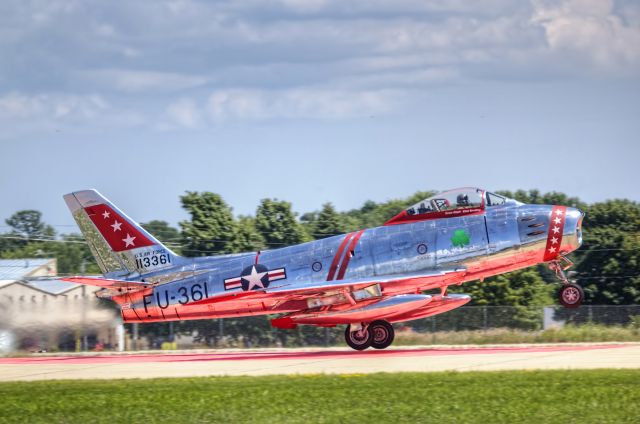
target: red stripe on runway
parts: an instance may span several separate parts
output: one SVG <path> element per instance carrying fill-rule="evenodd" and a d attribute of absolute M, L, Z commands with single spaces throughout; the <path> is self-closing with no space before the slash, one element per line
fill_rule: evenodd
<path fill-rule="evenodd" d="M 170 362 L 227 361 L 264 360 L 344 359 L 359 357 L 363 359 L 377 357 L 448 356 L 490 354 L 516 354 L 520 353 L 569 352 L 624 348 L 630 345 L 593 345 L 591 346 L 562 346 L 518 347 L 514 346 L 497 348 L 455 348 L 401 349 L 355 351 L 348 349 L 337 351 L 302 351 L 298 350 L 270 352 L 236 352 L 185 354 L 141 354 L 42 357 L 0 358 L 0 365 L 76 364 L 123 363 L 143 363 L 152 362 L 161 363 Z"/>
<path fill-rule="evenodd" d="M 329 270 L 327 281 L 333 280 L 338 263 L 342 256 L 342 254 L 347 243 L 350 240 L 354 233 L 353 232 L 347 234 L 340 244 L 339 248 L 334 257 Z"/>
<path fill-rule="evenodd" d="M 337 280 L 342 280 L 345 274 L 350 260 L 352 255 L 351 254 L 354 250 L 357 243 L 365 230 L 360 230 L 353 238 L 343 260 L 343 262 L 341 265 Z"/>

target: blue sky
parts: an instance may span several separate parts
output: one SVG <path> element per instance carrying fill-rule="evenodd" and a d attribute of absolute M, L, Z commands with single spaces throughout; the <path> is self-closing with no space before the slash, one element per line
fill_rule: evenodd
<path fill-rule="evenodd" d="M 370 1 L 291 0 L 226 2 L 160 1 L 141 2 L 9 1 L 0 3 L 0 219 L 29 207 L 43 211 L 48 224 L 73 225 L 61 196 L 72 190 L 95 187 L 137 220 L 163 219 L 175 224 L 185 217 L 177 199 L 186 189 L 220 192 L 237 214 L 252 214 L 260 198 L 275 197 L 291 201 L 298 212 L 312 211 L 331 200 L 340 210 L 358 207 L 367 199 L 381 201 L 423 190 L 472 185 L 496 189 L 533 188 L 562 191 L 591 202 L 620 196 L 640 201 L 637 160 L 640 152 L 640 5 L 637 1 L 582 0 Z"/>

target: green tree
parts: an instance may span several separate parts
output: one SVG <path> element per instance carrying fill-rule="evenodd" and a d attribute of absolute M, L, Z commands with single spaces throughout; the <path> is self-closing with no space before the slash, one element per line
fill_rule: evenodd
<path fill-rule="evenodd" d="M 158 220 L 152 220 L 147 223 L 143 223 L 140 225 L 157 239 L 177 253 L 180 253 L 181 246 L 180 245 L 181 238 L 180 233 L 177 229 L 169 225 L 166 221 Z"/>
<path fill-rule="evenodd" d="M 371 228 L 380 226 L 408 207 L 437 193 L 433 191 L 419 191 L 404 199 L 394 199 L 381 203 L 377 203 L 370 200 L 366 202 L 361 208 L 349 211 L 342 214 L 345 218 L 343 222 L 345 223 L 347 231 L 351 231 L 364 228 Z"/>
<path fill-rule="evenodd" d="M 577 197 L 572 197 L 560 192 L 550 192 L 542 194 L 539 190 L 533 189 L 528 191 L 522 190 L 518 190 L 514 192 L 508 191 L 497 191 L 497 193 L 524 203 L 533 204 L 560 205 L 574 207 L 584 210 L 587 208 L 587 205 Z"/>
<path fill-rule="evenodd" d="M 325 203 L 322 207 L 322 211 L 317 215 L 317 219 L 312 227 L 313 238 L 320 239 L 344 233 L 346 231 L 346 227 L 342 221 L 342 216 L 336 212 L 334 206 L 330 203 Z"/>
<path fill-rule="evenodd" d="M 470 282 L 460 286 L 451 286 L 448 290 L 454 293 L 466 293 L 472 297 L 471 305 L 484 306 L 506 306 L 502 315 L 498 313 L 495 318 L 501 322 L 493 322 L 493 325 L 513 326 L 532 329 L 539 328 L 542 321 L 542 306 L 550 305 L 554 303 L 553 295 L 554 291 L 554 286 L 547 284 L 540 276 L 535 268 L 529 268 L 489 278 L 482 282 Z"/>
<path fill-rule="evenodd" d="M 638 203 L 627 200 L 611 200 L 594 204 L 587 208 L 583 226 L 584 230 L 584 242 L 582 248 L 577 252 L 579 261 L 576 268 L 576 279 L 585 289 L 585 295 L 587 303 L 600 304 L 635 304 L 640 303 L 640 207 Z"/>
<path fill-rule="evenodd" d="M 36 210 L 22 210 L 15 213 L 5 221 L 10 228 L 11 226 L 11 234 L 22 237 L 26 239 L 43 238 L 50 238 L 55 236 L 55 230 L 50 226 L 41 221 L 42 213 Z"/>
<path fill-rule="evenodd" d="M 238 227 L 237 240 L 238 250 L 242 252 L 257 251 L 264 249 L 265 245 L 265 241 L 262 235 L 257 230 L 255 224 L 255 219 L 249 216 L 240 216 L 238 220 Z"/>
<path fill-rule="evenodd" d="M 83 237 L 78 234 L 64 234 L 59 242 L 45 242 L 46 250 L 52 253 L 57 260 L 58 274 L 98 274 L 101 272 L 90 250 Z"/>
<path fill-rule="evenodd" d="M 264 238 L 267 248 L 277 248 L 295 244 L 307 241 L 311 239 L 302 226 L 296 219 L 289 202 L 272 199 L 262 199 L 257 209 L 255 221 L 255 226 L 257 230 Z"/>
<path fill-rule="evenodd" d="M 234 219 L 231 208 L 226 204 L 220 195 L 209 192 L 188 192 L 180 198 L 183 208 L 187 210 L 191 217 L 190 221 L 184 221 L 180 222 L 184 247 L 183 253 L 188 256 L 206 256 L 215 254 L 237 252 L 237 224 Z"/>

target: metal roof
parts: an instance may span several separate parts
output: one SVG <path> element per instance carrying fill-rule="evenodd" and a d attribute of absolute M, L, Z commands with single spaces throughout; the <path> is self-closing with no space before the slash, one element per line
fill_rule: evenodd
<path fill-rule="evenodd" d="M 28 276 L 39 268 L 48 264 L 54 259 L 50 258 L 26 258 L 24 259 L 0 259 L 0 280 L 21 280 Z"/>
<path fill-rule="evenodd" d="M 57 280 L 34 280 L 26 282 L 26 285 L 48 293 L 56 295 L 61 294 L 72 289 L 79 287 L 80 285 L 74 283 Z"/>
<path fill-rule="evenodd" d="M 54 295 L 58 295 L 77 287 L 77 284 L 53 279 L 31 280 L 26 280 L 30 275 L 38 269 L 51 263 L 55 259 L 49 258 L 27 258 L 23 259 L 0 259 L 0 288 L 17 282 L 22 285 L 36 289 Z"/>

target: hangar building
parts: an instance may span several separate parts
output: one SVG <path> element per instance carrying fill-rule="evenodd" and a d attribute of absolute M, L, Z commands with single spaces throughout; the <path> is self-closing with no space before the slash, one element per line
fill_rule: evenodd
<path fill-rule="evenodd" d="M 56 259 L 46 258 L 28 258 L 24 259 L 0 259 L 0 354 L 16 349 L 31 351 L 75 351 L 108 349 L 119 350 L 124 349 L 124 331 L 118 312 L 94 296 L 94 292 L 99 289 L 53 279 L 57 272 Z"/>

